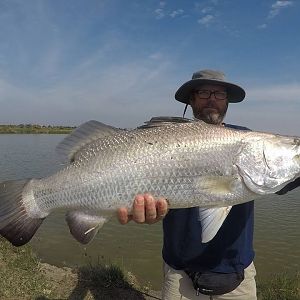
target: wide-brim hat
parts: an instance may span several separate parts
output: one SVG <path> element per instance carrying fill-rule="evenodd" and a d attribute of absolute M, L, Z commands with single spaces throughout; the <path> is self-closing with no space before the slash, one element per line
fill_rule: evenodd
<path fill-rule="evenodd" d="M 184 103 L 189 104 L 190 100 L 191 93 L 198 87 L 203 84 L 216 84 L 224 86 L 226 88 L 228 97 L 228 102 L 233 103 L 241 102 L 245 97 L 245 93 L 244 89 L 237 85 L 229 82 L 225 81 L 225 74 L 219 71 L 209 70 L 203 70 L 193 73 L 192 79 L 183 84 L 177 91 L 175 94 L 175 99 L 179 101 Z"/>

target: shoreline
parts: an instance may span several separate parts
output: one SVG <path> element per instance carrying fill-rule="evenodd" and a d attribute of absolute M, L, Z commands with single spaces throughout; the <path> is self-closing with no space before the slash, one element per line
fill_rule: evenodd
<path fill-rule="evenodd" d="M 135 275 L 115 264 L 99 264 L 87 265 L 74 268 L 68 267 L 58 267 L 44 262 L 42 263 L 32 250 L 31 246 L 27 245 L 20 247 L 14 247 L 7 241 L 0 236 L 0 276 L 6 280 L 0 280 L 0 299 L 38 299 L 42 300 L 55 299 L 67 299 L 71 300 L 80 299 L 86 300 L 99 299 L 112 300 L 116 299 L 147 300 L 161 300 L 161 291 L 154 291 L 148 286 L 141 286 L 138 281 Z M 278 273 L 266 280 L 262 281 L 257 277 L 258 300 L 295 300 L 300 299 L 300 271 L 293 274 Z"/>
<path fill-rule="evenodd" d="M 68 267 L 61 268 L 47 263 L 40 263 L 41 272 L 56 286 L 63 286 L 64 290 L 62 289 L 59 294 L 60 297 L 66 297 L 66 299 L 137 299 L 143 299 L 147 300 L 154 299 L 161 299 L 160 291 L 152 291 L 139 286 L 135 277 L 130 272 L 126 272 L 113 265 L 108 266 L 102 265 L 81 267 L 77 269 L 73 269 Z"/>
<path fill-rule="evenodd" d="M 0 125 L 0 134 L 68 134 L 73 131 L 76 127 L 68 126 L 61 126 L 41 125 L 28 124 L 12 125 L 2 125 L 4 124 Z"/>
<path fill-rule="evenodd" d="M 127 271 L 116 265 L 97 264 L 82 266 L 76 268 L 64 267 L 59 267 L 42 262 L 37 257 L 30 246 L 14 247 L 7 241 L 0 236 L 0 276 L 6 280 L 0 280 L 0 299 L 67 299 L 71 300 L 80 299 L 86 300 L 99 299 L 103 299 L 112 300 L 116 299 L 149 300 L 161 299 L 160 291 L 152 291 L 150 287 L 140 285 L 137 279 L 132 273 Z"/>

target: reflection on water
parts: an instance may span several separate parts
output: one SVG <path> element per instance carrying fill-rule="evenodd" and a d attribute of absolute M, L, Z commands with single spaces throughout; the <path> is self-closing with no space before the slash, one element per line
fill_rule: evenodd
<path fill-rule="evenodd" d="M 300 190 L 299 188 L 283 196 L 279 196 L 275 195 L 266 197 L 263 201 L 256 201 L 255 218 L 255 239 L 256 261 L 257 269 L 261 276 L 266 276 L 269 272 L 290 271 L 300 270 Z"/>
<path fill-rule="evenodd" d="M 161 224 L 145 225 L 129 224 L 123 227 L 114 219 L 107 223 L 100 231 L 92 243 L 86 246 L 82 246 L 71 237 L 64 219 L 64 212 L 56 212 L 49 216 L 44 222 L 31 243 L 38 255 L 45 261 L 57 265 L 68 265 L 72 266 L 79 265 L 92 261 L 102 260 L 116 262 L 122 265 L 128 270 L 132 271 L 143 282 L 150 282 L 155 290 L 160 288 L 162 265 L 161 253 L 162 237 Z M 271 272 L 281 272 L 282 270 L 295 271 L 300 269 L 300 191 L 299 189 L 284 196 L 270 196 L 261 201 L 256 201 L 255 232 L 256 267 L 260 277 L 268 276 Z M 46 176 L 61 168 L 60 164 L 54 150 L 59 141 L 65 136 L 62 135 L 0 135 L 0 180 Z"/>
<path fill-rule="evenodd" d="M 103 227 L 93 241 L 88 245 L 81 245 L 71 236 L 64 220 L 64 214 L 61 212 L 47 218 L 46 222 L 38 233 L 32 244 L 37 251 L 42 259 L 52 264 L 74 266 L 83 264 L 88 262 L 102 260 L 110 262 L 115 262 L 131 271 L 145 282 L 151 282 L 158 289 L 161 279 L 161 236 L 161 225 L 157 224 L 152 226 L 146 225 L 129 224 L 125 226 L 120 225 L 116 220 L 112 220 Z"/>

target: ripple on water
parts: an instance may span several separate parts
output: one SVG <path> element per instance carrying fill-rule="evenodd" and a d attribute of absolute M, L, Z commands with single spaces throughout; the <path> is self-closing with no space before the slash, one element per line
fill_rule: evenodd
<path fill-rule="evenodd" d="M 155 289 L 160 289 L 162 266 L 161 252 L 162 242 L 162 231 L 161 224 L 143 225 L 129 224 L 123 227 L 115 220 L 110 221 L 104 226 L 91 244 L 86 246 L 82 246 L 72 238 L 64 220 L 64 213 L 60 212 L 52 215 L 46 219 L 31 244 L 43 260 L 56 265 L 80 265 L 90 261 L 105 260 L 119 263 L 132 272 L 145 282 L 150 281 Z M 270 196 L 255 202 L 255 245 L 256 255 L 255 262 L 257 270 L 261 277 L 284 270 L 292 272 L 300 269 L 300 188 L 283 196 Z M 43 177 L 56 171 L 61 167 L 54 150 L 58 142 L 62 140 L 63 135 L 0 135 L 0 167 L 1 171 L 0 180 L 34 177 Z"/>

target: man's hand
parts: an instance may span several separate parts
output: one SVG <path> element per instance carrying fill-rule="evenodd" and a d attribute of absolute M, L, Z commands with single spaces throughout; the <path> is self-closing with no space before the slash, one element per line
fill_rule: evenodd
<path fill-rule="evenodd" d="M 121 224 L 126 224 L 133 219 L 136 223 L 143 223 L 152 224 L 164 218 L 167 213 L 168 209 L 168 204 L 165 198 L 160 198 L 155 200 L 153 196 L 149 194 L 140 194 L 135 197 L 132 209 L 132 215 L 129 215 L 126 208 L 119 208 L 117 212 L 118 219 Z"/>

